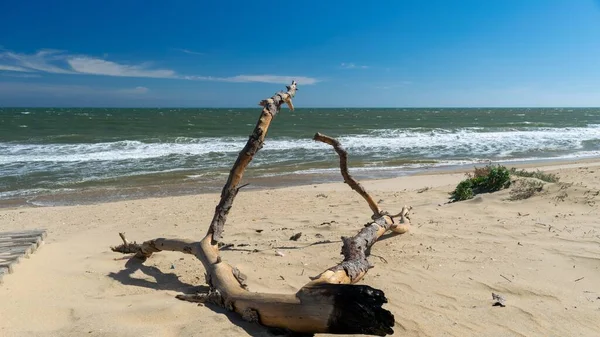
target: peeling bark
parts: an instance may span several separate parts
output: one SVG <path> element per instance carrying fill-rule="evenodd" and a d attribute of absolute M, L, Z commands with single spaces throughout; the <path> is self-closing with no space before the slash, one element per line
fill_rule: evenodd
<path fill-rule="evenodd" d="M 286 103 L 293 111 L 292 99 L 296 93 L 297 85 L 295 81 L 289 86 L 287 86 L 287 92 L 281 92 L 268 99 L 262 101 L 258 103 L 264 107 L 252 134 L 247 142 L 245 146 L 239 154 L 237 159 L 231 170 L 227 181 L 221 192 L 221 199 L 215 210 L 215 214 L 209 228 L 209 234 L 212 234 L 213 241 L 217 242 L 222 239 L 222 234 L 228 213 L 239 190 L 238 186 L 243 176 L 245 170 L 255 154 L 261 149 L 269 127 L 272 120 L 278 113 L 282 104 Z"/>

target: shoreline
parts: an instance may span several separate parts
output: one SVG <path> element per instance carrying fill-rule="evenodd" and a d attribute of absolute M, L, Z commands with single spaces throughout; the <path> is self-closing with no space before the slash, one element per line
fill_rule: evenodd
<path fill-rule="evenodd" d="M 135 200 L 209 194 L 215 194 L 219 193 L 226 179 L 221 180 L 214 179 L 208 182 L 196 182 L 192 179 L 188 182 L 148 185 L 131 187 L 87 188 L 65 192 L 45 193 L 28 197 L 15 198 L 0 200 L 0 209 L 29 208 L 86 205 L 92 205 L 129 200 Z M 475 167 L 493 164 L 503 165 L 510 168 L 525 169 L 531 170 L 536 169 L 547 171 L 584 166 L 600 166 L 600 157 L 576 159 L 544 159 L 524 161 L 492 162 L 484 163 L 399 169 L 397 170 L 381 168 L 363 169 L 353 172 L 352 167 L 349 168 L 351 174 L 361 182 L 378 182 L 382 183 L 408 177 L 464 174 L 471 171 Z M 341 177 L 338 169 L 327 172 L 307 174 L 298 174 L 294 173 L 271 176 L 251 177 L 243 180 L 250 185 L 244 190 L 260 191 L 296 187 L 341 183 Z"/>

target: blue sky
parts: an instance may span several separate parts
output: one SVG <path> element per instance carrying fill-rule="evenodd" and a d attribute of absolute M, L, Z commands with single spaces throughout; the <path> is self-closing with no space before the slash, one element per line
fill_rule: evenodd
<path fill-rule="evenodd" d="M 294 105 L 310 107 L 569 106 L 600 106 L 600 0 L 535 0 L 311 1 L 136 1 L 35 1 L 21 0 L 0 2 L 0 106 L 119 106 L 250 107 L 281 88 L 293 78 L 301 85 Z"/>

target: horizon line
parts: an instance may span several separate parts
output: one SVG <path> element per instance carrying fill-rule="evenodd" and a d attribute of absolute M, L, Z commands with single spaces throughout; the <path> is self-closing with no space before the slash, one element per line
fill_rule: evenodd
<path fill-rule="evenodd" d="M 332 106 L 309 106 L 301 107 L 295 106 L 295 110 L 302 109 L 546 109 L 550 108 L 557 109 L 573 109 L 600 108 L 600 106 L 416 106 L 384 107 L 362 106 L 349 107 L 339 106 L 338 107 Z M 45 108 L 58 109 L 71 108 L 94 109 L 253 109 L 257 109 L 261 106 L 238 106 L 226 107 L 204 106 L 77 106 L 0 106 L 0 109 L 20 109 L 24 108 L 39 109 Z"/>

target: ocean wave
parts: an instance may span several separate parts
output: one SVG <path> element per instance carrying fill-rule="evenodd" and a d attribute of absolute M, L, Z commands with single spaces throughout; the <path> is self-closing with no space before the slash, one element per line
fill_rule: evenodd
<path fill-rule="evenodd" d="M 50 194 L 54 193 L 67 192 L 75 191 L 75 189 L 66 188 L 56 189 L 52 189 L 35 188 L 31 189 L 25 189 L 15 190 L 0 192 L 0 200 L 6 199 L 23 198 L 38 195 L 42 193 L 46 193 Z"/>
<path fill-rule="evenodd" d="M 532 152 L 561 152 L 595 150 L 585 147 L 600 139 L 600 125 L 591 125 L 586 128 L 527 128 L 521 129 L 509 128 L 502 130 L 482 130 L 478 128 L 471 128 L 455 130 L 442 129 L 426 130 L 395 129 L 391 130 L 373 130 L 367 134 L 360 134 L 337 137 L 350 154 L 377 158 L 407 156 L 411 158 L 438 158 L 503 157 L 508 158 L 515 155 L 526 156 Z M 175 158 L 203 157 L 207 155 L 236 154 L 242 149 L 247 138 L 236 137 L 204 138 L 179 137 L 164 141 L 154 140 L 145 142 L 141 141 L 126 140 L 113 142 L 65 144 L 58 143 L 44 144 L 0 143 L 0 164 L 36 162 L 91 162 L 98 161 L 109 162 L 150 159 L 169 160 Z M 280 137 L 267 140 L 262 151 L 263 155 L 276 154 L 284 159 L 289 156 L 293 157 L 299 154 L 309 156 L 317 154 L 323 155 L 330 152 L 329 146 L 309 139 L 297 139 Z"/>

